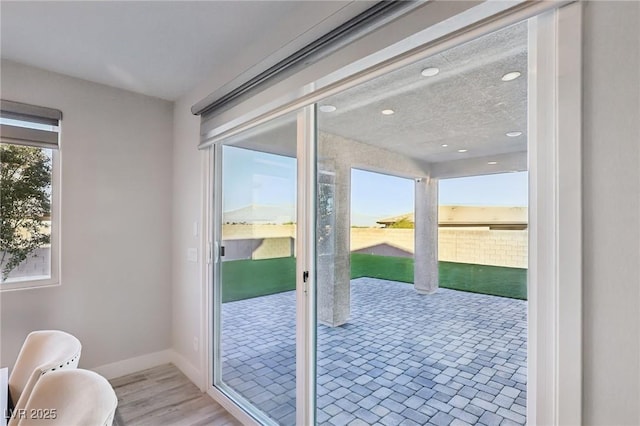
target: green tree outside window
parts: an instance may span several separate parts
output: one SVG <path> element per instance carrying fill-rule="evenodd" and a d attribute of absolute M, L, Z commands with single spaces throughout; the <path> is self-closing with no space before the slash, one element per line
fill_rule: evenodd
<path fill-rule="evenodd" d="M 8 144 L 0 144 L 0 260 L 2 281 L 6 280 L 10 273 L 34 251 L 50 243 L 51 183 L 51 173 L 52 167 L 51 150 L 33 147 Z"/>

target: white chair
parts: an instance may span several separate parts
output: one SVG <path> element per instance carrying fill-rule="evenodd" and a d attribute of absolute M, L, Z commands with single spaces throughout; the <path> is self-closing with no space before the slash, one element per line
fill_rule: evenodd
<path fill-rule="evenodd" d="M 15 413 L 24 408 L 34 387 L 38 381 L 45 373 L 61 369 L 75 369 L 78 364 L 81 352 L 81 344 L 79 340 L 70 334 L 55 330 L 45 330 L 31 332 L 25 340 L 8 381 L 10 396 L 15 405 Z M 18 419 L 14 417 L 9 420 L 9 426 L 16 426 Z"/>
<path fill-rule="evenodd" d="M 23 418 L 19 419 L 17 426 L 112 426 L 117 404 L 117 396 L 109 382 L 102 376 L 92 371 L 81 369 L 64 369 L 49 372 L 42 376 L 36 384 L 26 405 Z"/>

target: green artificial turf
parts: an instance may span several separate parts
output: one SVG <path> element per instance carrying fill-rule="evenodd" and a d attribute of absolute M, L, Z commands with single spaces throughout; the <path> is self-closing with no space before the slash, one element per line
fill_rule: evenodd
<path fill-rule="evenodd" d="M 413 283 L 414 277 L 414 265 L 413 258 L 385 256 L 356 253 L 351 253 L 351 278 L 370 277 L 409 283 Z"/>
<path fill-rule="evenodd" d="M 223 284 L 222 295 L 223 302 L 235 301 L 287 291 L 295 290 L 295 257 L 259 260 L 241 260 L 222 262 L 222 280 Z M 439 277 L 440 287 L 525 300 L 527 296 L 527 269 L 446 262 L 439 262 Z M 351 253 L 351 278 L 370 277 L 409 283 L 413 283 L 413 259 L 409 258 Z"/>
<path fill-rule="evenodd" d="M 459 290 L 505 297 L 523 300 L 527 300 L 527 269 L 471 264 L 448 262 L 439 262 L 439 285 L 444 288 Z"/>
<path fill-rule="evenodd" d="M 440 261 L 439 266 L 439 283 L 440 287 L 471 292 L 507 297 L 516 299 L 527 300 L 527 269 L 447 262 Z M 413 283 L 413 258 L 393 257 L 365 254 L 351 253 L 351 266 L 352 278 L 371 277 L 403 282 Z"/>
<path fill-rule="evenodd" d="M 222 299 L 223 303 L 294 290 L 296 283 L 296 261 L 294 257 L 258 260 L 243 260 L 227 261 L 222 263 Z"/>

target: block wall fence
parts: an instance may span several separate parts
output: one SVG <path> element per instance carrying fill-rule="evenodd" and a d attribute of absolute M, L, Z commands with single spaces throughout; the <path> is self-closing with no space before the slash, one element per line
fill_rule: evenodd
<path fill-rule="evenodd" d="M 438 250 L 439 260 L 445 261 L 522 268 L 528 268 L 528 230 L 491 230 L 487 228 L 458 228 L 448 227 L 439 229 L 439 243 Z M 258 259 L 293 256 L 294 244 L 288 244 L 288 239 L 295 239 L 295 225 L 264 225 L 223 225 L 223 234 L 227 240 L 254 239 L 263 239 L 262 243 L 251 255 L 247 254 L 247 258 Z M 414 229 L 364 228 L 351 228 L 351 252 L 384 244 L 392 246 L 406 252 L 410 256 L 414 250 Z"/>

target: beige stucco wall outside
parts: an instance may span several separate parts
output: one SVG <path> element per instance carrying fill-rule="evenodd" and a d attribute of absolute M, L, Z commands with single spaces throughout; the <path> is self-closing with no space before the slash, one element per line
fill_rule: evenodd
<path fill-rule="evenodd" d="M 364 248 L 386 243 L 411 253 L 414 253 L 414 229 L 400 229 L 378 228 L 352 228 L 350 246 L 352 251 L 360 250 Z"/>
<path fill-rule="evenodd" d="M 279 238 L 265 238 L 262 243 L 252 254 L 252 259 L 255 260 L 283 257 L 289 257 L 294 255 L 295 251 L 294 244 L 294 239 L 287 237 L 283 237 Z"/>
<path fill-rule="evenodd" d="M 229 224 L 225 224 L 222 231 L 223 239 L 226 240 L 249 239 L 274 238 L 282 238 L 286 237 L 295 238 L 296 228 L 295 224 L 282 225 L 262 224 L 255 225 Z"/>
<path fill-rule="evenodd" d="M 457 228 L 439 228 L 439 260 L 465 263 L 524 268 L 528 268 L 528 230 L 500 230 Z"/>
<path fill-rule="evenodd" d="M 438 259 L 444 261 L 511 267 L 528 268 L 528 230 L 490 230 L 486 228 L 439 228 Z M 225 239 L 265 239 L 262 245 L 253 252 L 252 259 L 260 259 L 291 256 L 293 254 L 290 239 L 295 237 L 295 225 L 266 225 L 223 225 L 223 234 Z M 362 228 L 352 228 L 350 246 L 352 251 L 383 244 L 388 244 L 410 253 L 414 253 L 414 229 Z"/>

